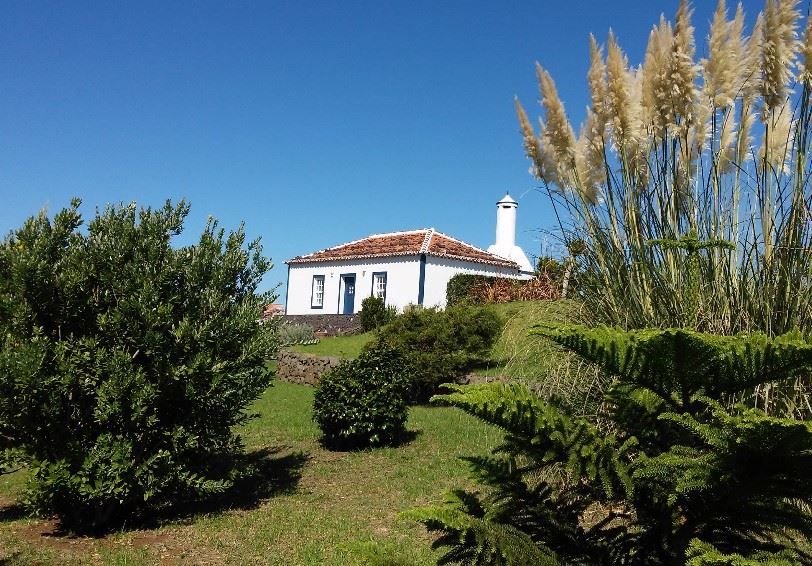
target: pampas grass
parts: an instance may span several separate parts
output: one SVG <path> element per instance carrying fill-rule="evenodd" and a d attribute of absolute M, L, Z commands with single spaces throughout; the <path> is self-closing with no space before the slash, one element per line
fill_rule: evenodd
<path fill-rule="evenodd" d="M 797 329 L 812 333 L 812 247 L 810 128 L 812 121 L 812 31 L 808 22 L 802 29 L 797 0 L 768 0 L 747 36 L 745 12 L 739 4 L 731 19 L 726 4 L 720 0 L 710 25 L 705 60 L 695 61 L 695 40 L 689 4 L 682 0 L 673 24 L 663 17 L 651 30 L 643 64 L 633 67 L 610 30 L 605 49 L 591 36 L 588 81 L 592 105 L 576 141 L 550 75 L 540 69 L 544 131 L 534 135 L 525 112 L 517 101 L 526 153 L 556 206 L 565 240 L 584 239 L 589 247 L 581 259 L 586 272 L 580 279 L 589 311 L 600 321 L 625 327 L 693 326 L 700 330 L 725 334 L 758 330 L 774 335 Z M 690 314 L 685 301 L 686 255 L 680 248 L 651 246 L 651 240 L 676 240 L 694 230 L 701 240 L 729 241 L 736 249 L 709 248 L 700 252 L 697 315 Z M 783 404 L 795 407 L 809 406 L 808 397 Z M 806 29 L 801 41 L 797 30 Z"/>

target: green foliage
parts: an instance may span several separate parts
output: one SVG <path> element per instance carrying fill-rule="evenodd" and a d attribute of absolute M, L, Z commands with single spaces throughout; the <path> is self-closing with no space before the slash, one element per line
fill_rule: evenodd
<path fill-rule="evenodd" d="M 446 292 L 446 302 L 449 307 L 472 302 L 472 291 L 475 286 L 482 283 L 491 283 L 498 278 L 471 274 L 456 274 L 448 281 Z"/>
<path fill-rule="evenodd" d="M 262 276 L 272 265 L 262 255 L 258 240 L 246 245 L 243 229 L 227 234 L 211 219 L 196 245 L 173 249 L 170 238 L 180 233 L 189 208 L 185 203 L 138 211 L 134 205 L 105 208 L 82 231 L 78 199 L 50 220 L 41 212 L 0 243 L 0 449 L 14 448 L 29 460 L 32 473 L 27 501 L 34 511 L 58 516 L 66 528 L 78 530 L 100 529 L 186 497 L 195 497 L 225 490 L 234 479 L 233 460 L 241 451 L 241 442 L 231 429 L 248 418 L 243 409 L 267 387 L 270 377 L 263 362 L 276 346 L 273 323 L 261 325 L 256 322 L 270 297 L 254 294 Z"/>
<path fill-rule="evenodd" d="M 547 336 L 600 366 L 614 379 L 598 420 L 576 419 L 555 402 L 538 398 L 518 384 L 492 384 L 453 387 L 454 392 L 434 399 L 460 408 L 506 431 L 504 441 L 490 457 L 468 458 L 475 480 L 489 488 L 485 495 L 458 492 L 444 505 L 425 508 L 410 514 L 432 529 L 446 533 L 439 543 L 449 548 L 445 558 L 452 563 L 474 551 L 500 557 L 491 563 L 523 564 L 508 557 L 522 545 L 518 540 L 483 536 L 514 528 L 562 564 L 684 564 L 689 558 L 693 564 L 795 564 L 811 558 L 808 536 L 812 529 L 812 488 L 807 479 L 812 460 L 812 423 L 772 417 L 759 410 L 742 406 L 726 408 L 719 401 L 727 395 L 774 379 L 789 379 L 812 365 L 812 345 L 796 333 L 771 339 L 763 335 L 719 337 L 682 329 L 627 331 L 576 326 L 540 326 L 535 333 Z"/>
<path fill-rule="evenodd" d="M 684 283 L 684 303 L 683 326 L 697 329 L 699 321 L 698 316 L 699 303 L 701 295 L 700 282 L 700 251 L 713 248 L 731 250 L 735 251 L 735 245 L 725 240 L 699 240 L 695 229 L 677 239 L 654 239 L 649 241 L 649 245 L 656 245 L 666 249 L 681 249 L 686 251 Z"/>
<path fill-rule="evenodd" d="M 527 565 L 550 566 L 558 564 L 555 554 L 545 547 L 537 545 L 527 534 L 510 525 L 490 521 L 485 518 L 485 511 L 478 499 L 463 491 L 455 491 L 447 494 L 443 507 L 415 509 L 402 513 L 402 516 L 424 523 L 429 531 L 445 533 L 433 544 L 435 548 L 449 546 L 453 548 L 439 560 L 439 564 L 457 563 L 490 566 Z"/>
<path fill-rule="evenodd" d="M 692 540 L 688 550 L 686 566 L 799 566 L 801 563 L 796 555 L 788 550 L 775 553 L 759 552 L 750 557 L 745 557 L 739 554 L 724 554 L 710 544 L 704 543 L 698 540 Z"/>
<path fill-rule="evenodd" d="M 442 310 L 433 308 L 419 309 L 410 309 L 379 330 L 381 340 L 402 350 L 407 356 L 414 370 L 414 377 L 410 398 L 414 401 L 423 401 L 436 391 L 438 386 L 464 374 L 485 361 L 503 326 L 502 319 L 490 308 L 459 305 Z"/>
<path fill-rule="evenodd" d="M 369 296 L 362 301 L 362 307 L 359 314 L 362 327 L 365 333 L 391 322 L 397 315 L 397 309 L 391 305 L 387 307 L 383 298 Z"/>
<path fill-rule="evenodd" d="M 727 40 L 746 41 L 729 18 L 723 3 L 711 26 L 708 45 L 695 50 L 710 59 L 694 62 L 693 28 L 687 3 L 680 3 L 675 25 L 663 20 L 650 35 L 640 79 L 644 102 L 640 105 L 618 78 L 638 68 L 638 62 L 615 59 L 622 50 L 611 38 L 608 58 L 596 41 L 592 46 L 589 79 L 593 104 L 583 136 L 574 143 L 550 74 L 538 72 L 542 93 L 542 129 L 536 133 L 525 111 L 517 104 L 526 155 L 554 203 L 564 241 L 586 241 L 579 283 L 589 310 L 599 322 L 631 328 L 683 326 L 690 317 L 698 330 L 724 334 L 757 331 L 777 336 L 793 329 L 812 330 L 811 225 L 808 220 L 812 158 L 808 142 L 812 125 L 812 74 L 788 72 L 777 78 L 771 70 L 775 60 L 794 70 L 793 57 L 775 57 L 781 31 L 807 26 L 794 6 L 782 4 L 780 20 L 770 17 L 764 28 L 765 42 L 753 34 L 747 50 L 727 51 L 721 47 Z M 707 86 L 718 82 L 718 62 L 740 69 L 754 54 L 758 62 L 748 77 L 724 94 L 725 102 Z M 650 240 L 676 241 L 690 232 L 699 240 L 734 243 L 732 248 L 703 249 L 690 260 L 679 247 L 649 246 Z M 728 150 L 732 120 L 748 129 L 757 108 L 763 122 L 755 137 L 738 136 L 733 153 Z M 692 271 L 695 264 L 697 303 L 685 305 L 685 277 Z M 682 89 L 682 95 L 648 98 L 664 84 Z M 640 125 L 632 135 L 627 124 Z M 770 13 L 776 3 L 766 2 Z"/>
<path fill-rule="evenodd" d="M 320 428 L 328 445 L 337 447 L 350 448 L 391 444 L 397 441 L 404 431 L 408 410 L 406 398 L 412 378 L 408 361 L 400 350 L 380 342 L 365 351 L 355 360 L 346 360 L 321 378 L 315 392 L 313 408 L 313 418 Z"/>
<path fill-rule="evenodd" d="M 536 272 L 545 274 L 554 282 L 560 285 L 563 279 L 565 268 L 564 263 L 550 256 L 543 256 L 538 258 L 536 265 Z"/>
<path fill-rule="evenodd" d="M 620 378 L 619 386 L 647 390 L 655 394 L 673 411 L 689 408 L 693 395 L 700 394 L 719 399 L 770 381 L 785 381 L 812 370 L 812 346 L 797 333 L 791 333 L 771 339 L 761 333 L 736 336 L 716 336 L 685 329 L 619 331 L 608 327 L 589 328 L 577 325 L 565 326 L 538 325 L 530 332 L 549 338 Z"/>
<path fill-rule="evenodd" d="M 299 323 L 284 322 L 278 327 L 279 333 L 280 345 L 286 346 L 290 345 L 316 343 L 316 341 L 313 327 L 307 324 Z"/>

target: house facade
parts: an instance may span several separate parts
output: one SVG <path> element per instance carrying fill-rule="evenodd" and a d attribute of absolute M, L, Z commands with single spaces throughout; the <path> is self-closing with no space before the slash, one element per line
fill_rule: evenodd
<path fill-rule="evenodd" d="M 286 262 L 288 266 L 286 315 L 351 314 L 359 312 L 364 298 L 374 296 L 383 298 L 387 306 L 394 306 L 400 311 L 409 304 L 416 305 L 444 307 L 446 303 L 446 288 L 449 280 L 456 274 L 463 273 L 512 278 L 526 278 L 530 277 L 529 262 L 519 248 L 520 259 L 502 257 L 453 238 L 432 228 L 379 234 L 309 254 L 296 257 Z M 497 206 L 497 226 L 501 226 L 503 235 L 497 230 L 497 243 L 513 242 L 512 236 L 505 234 L 509 227 L 515 230 L 516 201 L 509 208 L 499 208 L 505 198 Z M 512 222 L 499 222 L 500 213 L 514 216 Z M 511 253 L 516 257 L 516 250 L 510 248 Z"/>

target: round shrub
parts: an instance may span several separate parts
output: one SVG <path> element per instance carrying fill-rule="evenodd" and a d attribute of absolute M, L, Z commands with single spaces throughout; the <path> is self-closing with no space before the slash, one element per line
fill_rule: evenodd
<path fill-rule="evenodd" d="M 238 473 L 242 444 L 233 430 L 247 419 L 246 407 L 264 391 L 271 379 L 264 362 L 276 346 L 275 323 L 258 324 L 262 307 L 273 299 L 254 292 L 271 263 L 262 256 L 258 241 L 246 244 L 242 229 L 227 234 L 212 219 L 195 245 L 174 248 L 171 238 L 180 233 L 190 208 L 185 203 L 138 210 L 134 205 L 109 207 L 97 213 L 84 230 L 77 200 L 50 220 L 44 213 L 30 219 L 0 242 L 0 451 L 12 450 L 30 463 L 31 477 L 27 499 L 32 510 L 44 515 L 56 515 L 67 530 L 82 531 L 106 529 L 181 500 L 228 490 Z"/>
<path fill-rule="evenodd" d="M 313 417 L 323 433 L 326 445 L 341 448 L 353 448 L 391 444 L 395 443 L 404 431 L 408 411 L 406 399 L 412 375 L 403 352 L 384 343 L 378 343 L 373 347 L 366 350 L 355 360 L 344 361 L 322 377 L 315 391 Z"/>

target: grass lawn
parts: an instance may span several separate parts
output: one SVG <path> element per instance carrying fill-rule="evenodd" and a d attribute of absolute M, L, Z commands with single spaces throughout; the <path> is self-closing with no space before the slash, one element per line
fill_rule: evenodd
<path fill-rule="evenodd" d="M 528 332 L 531 326 L 539 322 L 577 322 L 580 318 L 580 303 L 569 300 L 539 301 L 516 302 L 493 305 L 494 309 L 505 319 L 506 325 L 492 352 L 492 363 L 474 372 L 478 374 L 494 376 L 503 375 L 537 381 L 544 379 L 552 363 L 558 366 L 562 351 L 544 339 L 528 336 Z M 357 357 L 363 347 L 375 337 L 373 332 L 356 335 L 322 338 L 318 344 L 291 346 L 294 351 L 318 355 L 351 358 Z"/>
<path fill-rule="evenodd" d="M 549 370 L 560 365 L 561 358 L 565 355 L 561 349 L 545 339 L 527 334 L 533 325 L 541 322 L 572 323 L 578 322 L 581 318 L 579 310 L 581 306 L 579 302 L 568 300 L 538 301 L 516 302 L 493 305 L 493 308 L 505 319 L 505 326 L 491 353 L 492 365 L 479 369 L 474 372 L 483 375 L 505 375 L 516 378 L 523 378 L 529 381 L 538 381 L 544 379 Z"/>
<path fill-rule="evenodd" d="M 289 349 L 297 352 L 311 354 L 321 356 L 333 356 L 341 358 L 354 358 L 358 356 L 361 350 L 366 344 L 374 339 L 374 331 L 361 334 L 323 338 L 316 344 L 290 346 Z"/>
<path fill-rule="evenodd" d="M 438 555 L 430 550 L 431 538 L 419 524 L 397 518 L 397 513 L 410 507 L 440 500 L 445 490 L 469 485 L 466 465 L 457 456 L 486 453 L 502 437 L 497 431 L 457 410 L 443 407 L 416 407 L 411 410 L 408 427 L 417 436 L 400 447 L 354 452 L 329 452 L 318 443 L 318 430 L 311 420 L 312 388 L 277 381 L 252 408 L 260 415 L 241 431 L 249 452 L 262 459 L 264 475 L 260 483 L 218 510 L 200 511 L 181 518 L 163 519 L 157 528 L 120 531 L 102 538 L 72 538 L 54 534 L 54 522 L 21 518 L 14 504 L 22 488 L 23 472 L 0 476 L 0 564 L 226 564 L 345 565 L 375 564 L 364 559 L 370 552 L 395 559 L 387 564 L 422 565 L 433 563 Z"/>

